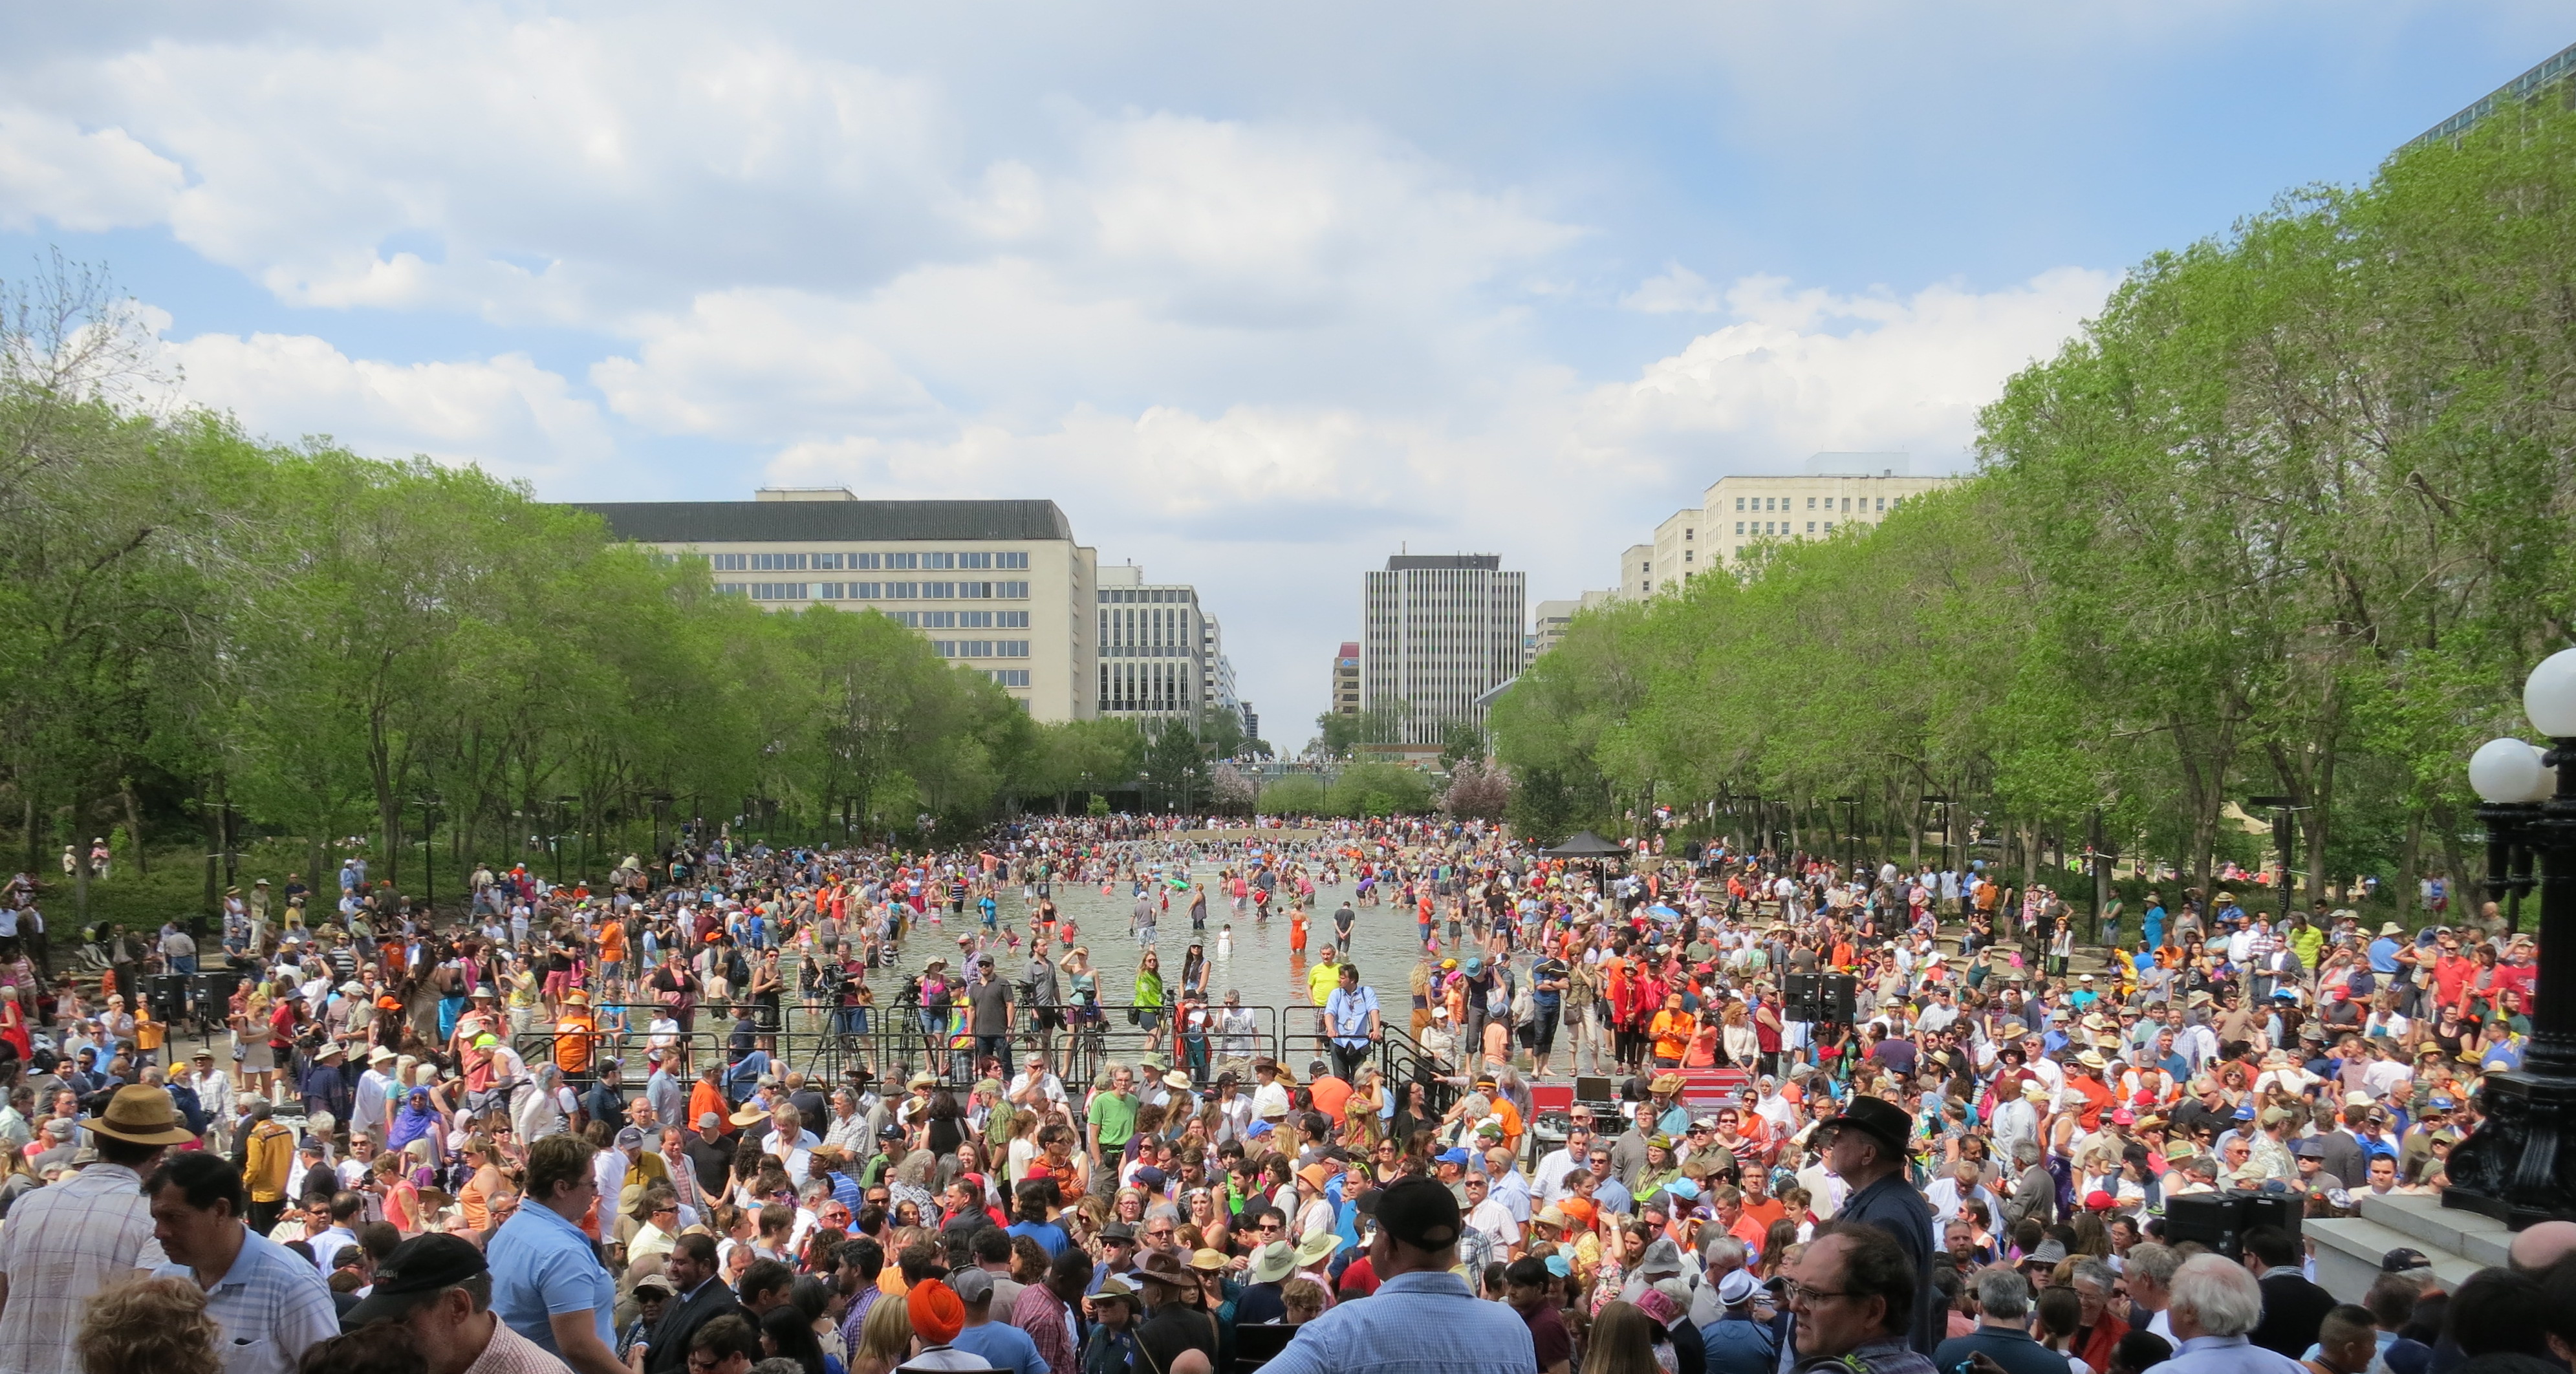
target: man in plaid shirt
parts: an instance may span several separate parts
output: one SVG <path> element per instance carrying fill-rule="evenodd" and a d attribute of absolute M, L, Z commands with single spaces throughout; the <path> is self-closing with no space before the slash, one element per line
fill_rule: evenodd
<path fill-rule="evenodd" d="M 2274 980 L 2273 966 L 2283 945 L 2267 920 L 2256 918 L 2252 923 L 2244 966 L 2249 1007 L 2270 995 Z"/>

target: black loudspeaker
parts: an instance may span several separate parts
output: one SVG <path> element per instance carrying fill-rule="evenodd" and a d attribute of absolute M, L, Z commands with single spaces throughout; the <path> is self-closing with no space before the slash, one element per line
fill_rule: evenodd
<path fill-rule="evenodd" d="M 241 974 L 228 970 L 216 971 L 202 971 L 195 976 L 197 1004 L 202 1007 L 226 1007 L 238 987 Z"/>
<path fill-rule="evenodd" d="M 1854 1023 L 1856 1013 L 1857 981 L 1852 974 L 1829 974 L 1822 976 L 1819 995 L 1820 1013 L 1817 1019 L 1828 1024 L 1847 1025 Z"/>
<path fill-rule="evenodd" d="M 165 1022 L 176 1022 L 184 1017 L 187 1003 L 188 981 L 187 975 L 169 974 L 155 974 L 147 980 L 147 995 L 152 1014 Z"/>
<path fill-rule="evenodd" d="M 1822 1019 L 1819 995 L 1819 976 L 1811 973 L 1790 973 L 1783 979 L 1784 1019 L 1805 1022 L 1815 1022 Z"/>
<path fill-rule="evenodd" d="M 2165 1201 L 2165 1244 L 2194 1240 L 2231 1259 L 2242 1260 L 2244 1233 L 2261 1226 L 2275 1226 L 2287 1231 L 2294 1241 L 2299 1237 L 2302 1212 L 2298 1198 L 2284 1193 L 2237 1191 L 2169 1196 Z"/>

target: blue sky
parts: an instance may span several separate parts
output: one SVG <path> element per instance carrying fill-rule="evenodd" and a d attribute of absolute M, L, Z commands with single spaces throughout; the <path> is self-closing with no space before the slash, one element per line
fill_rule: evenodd
<path fill-rule="evenodd" d="M 1302 743 L 1326 695 L 1327 658 L 1356 629 L 1361 571 L 1396 549 L 1499 551 L 1544 598 L 1609 584 L 1617 552 L 1720 474 L 1789 468 L 1815 450 L 1911 450 L 1919 471 L 1962 466 L 1976 409 L 2013 369 L 2056 348 L 2131 262 L 2210 233 L 2302 183 L 2361 180 L 2396 145 L 2576 38 L 2563 4 L 2018 4 L 1775 6 L 1314 5 L 1288 10 L 1133 4 L 906 9 L 777 4 L 750 7 L 623 5 L 21 7 L 0 23 L 0 275 L 23 274 L 48 247 L 103 264 L 156 313 L 184 394 L 279 439 L 325 432 L 368 452 L 480 463 L 559 499 L 741 498 L 761 483 L 848 483 L 866 495 L 1052 497 L 1104 559 L 1199 583 L 1273 742 Z"/>

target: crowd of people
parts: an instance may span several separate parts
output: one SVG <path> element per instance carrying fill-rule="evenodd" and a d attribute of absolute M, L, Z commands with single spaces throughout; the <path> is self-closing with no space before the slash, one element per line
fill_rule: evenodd
<path fill-rule="evenodd" d="M 721 837 L 559 887 L 524 869 L 477 871 L 461 913 L 401 899 L 350 859 L 332 902 L 294 876 L 229 896 L 216 960 L 175 923 L 150 940 L 112 933 L 98 972 L 52 975 L 0 939 L 0 1370 L 419 1369 L 848 1374 L 991 1367 L 1021 1374 L 1198 1374 L 1262 1360 L 1288 1374 L 1369 1361 L 1461 1372 L 1760 1374 L 1837 1365 L 1856 1374 L 2135 1374 L 2146 1369 L 2441 1374 L 2471 1359 L 2565 1358 L 2576 1285 L 2556 1223 L 2525 1231 L 2516 1264 L 2453 1286 L 2398 1252 L 2360 1306 L 2327 1297 L 2290 1231 L 2258 1227 L 2227 1255 L 2168 1232 L 2172 1199 L 2236 1190 L 2276 1195 L 2306 1218 L 2351 1215 L 2368 1195 L 2438 1194 L 2451 1147 L 2478 1127 L 2477 1078 L 2518 1064 L 2536 949 L 2487 909 L 2413 931 L 2323 904 L 2277 924 L 2224 892 L 2145 892 L 2133 933 L 2116 905 L 2079 946 L 2066 902 L 1973 866 L 1951 873 L 1650 842 L 1614 862 L 1556 859 L 1496 828 L 1420 818 L 1218 834 L 1173 819 L 1042 821 L 945 854 L 775 849 Z M 1312 1029 L 1283 1039 L 1213 992 L 1197 959 L 1162 982 L 1156 927 L 1211 915 L 1325 931 L 1309 977 Z M 1126 890 L 1139 954 L 1124 1026 L 1067 1081 L 1076 1041 L 1112 1003 L 1055 896 L 1070 884 Z M 790 1022 L 922 1046 L 913 1073 L 802 1069 L 777 1048 Z M 1404 993 L 1347 957 L 1361 925 L 1410 924 Z M 153 1052 L 184 1016 L 222 1024 L 178 1065 Z M 1787 995 L 1797 975 L 1848 977 L 1849 1009 Z M 155 1005 L 155 974 L 186 971 L 196 1006 Z M 8 902 L 36 930 L 38 889 L 22 879 Z"/>

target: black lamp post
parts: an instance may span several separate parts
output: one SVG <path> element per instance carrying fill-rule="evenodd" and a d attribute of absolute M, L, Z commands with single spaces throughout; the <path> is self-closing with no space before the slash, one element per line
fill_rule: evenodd
<path fill-rule="evenodd" d="M 435 825 L 441 804 L 440 798 L 433 792 L 416 799 L 423 815 L 424 825 L 423 835 L 424 857 L 423 875 L 424 887 L 424 900 L 434 908 L 434 872 L 435 868 L 434 847 Z"/>
<path fill-rule="evenodd" d="M 2286 926 L 2291 912 L 2292 862 L 2292 817 L 2299 808 L 2294 797 L 2278 795 L 2250 796 L 2247 804 L 2270 809 L 2272 813 L 2273 836 L 2278 865 L 2278 878 L 2281 896 L 2279 923 Z"/>
<path fill-rule="evenodd" d="M 2541 894 L 2539 967 L 2527 1010 L 2533 1028 L 2519 1069 L 2486 1074 L 2480 1103 L 2484 1119 L 2472 1136 L 2455 1146 L 2446 1164 L 2450 1185 L 2442 1195 L 2443 1206 L 2475 1211 L 2519 1228 L 2576 1212 L 2576 1056 L 2576 649 L 2546 659 L 2526 681 L 2523 705 L 2533 725 L 2553 742 L 2547 750 L 2518 739 L 2495 739 L 2474 752 L 2468 769 L 2472 788 L 2485 802 L 2477 810 L 2489 833 L 2486 888 L 2491 896 L 2517 898 L 2537 886 Z"/>
<path fill-rule="evenodd" d="M 674 798 L 668 791 L 658 791 L 647 795 L 653 824 L 653 849 L 657 858 L 662 854 L 662 827 L 669 817 Z"/>
<path fill-rule="evenodd" d="M 1944 872 L 1950 871 L 1951 806 L 1952 798 L 1946 794 L 1925 794 L 1919 799 L 1922 803 L 1939 805 L 1942 809 L 1942 822 L 1941 867 Z"/>

